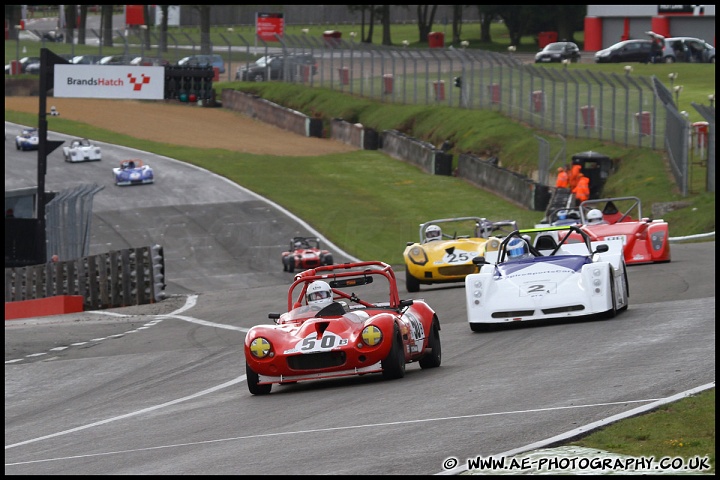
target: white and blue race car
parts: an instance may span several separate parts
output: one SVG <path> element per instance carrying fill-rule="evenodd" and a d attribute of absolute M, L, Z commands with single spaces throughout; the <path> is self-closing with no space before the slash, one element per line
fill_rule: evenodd
<path fill-rule="evenodd" d="M 143 163 L 142 160 L 135 159 L 121 161 L 120 166 L 113 168 L 113 173 L 115 184 L 121 186 L 148 184 L 154 183 L 154 174 L 153 170 L 150 166 Z"/>
<path fill-rule="evenodd" d="M 66 162 L 72 162 L 99 161 L 102 159 L 102 155 L 100 147 L 91 143 L 88 139 L 84 138 L 80 139 L 76 139 L 71 142 L 69 146 L 63 147 L 63 154 Z"/>
<path fill-rule="evenodd" d="M 587 234 L 577 226 L 558 226 L 514 231 L 503 239 L 497 250 L 486 251 L 483 257 L 478 257 L 473 261 L 479 268 L 479 272 L 467 276 L 465 280 L 467 316 L 471 331 L 480 332 L 492 325 L 598 315 L 612 317 L 628 308 L 629 287 L 622 242 L 618 240 L 592 242 Z M 579 235 L 583 241 L 576 240 Z"/>
<path fill-rule="evenodd" d="M 16 146 L 17 150 L 27 151 L 32 150 L 38 150 L 39 146 L 39 141 L 38 130 L 35 128 L 24 128 L 20 134 L 16 136 Z"/>

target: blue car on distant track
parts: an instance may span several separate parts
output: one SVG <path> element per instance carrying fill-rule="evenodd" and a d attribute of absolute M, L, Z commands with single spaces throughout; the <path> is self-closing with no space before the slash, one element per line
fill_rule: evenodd
<path fill-rule="evenodd" d="M 27 128 L 22 130 L 20 134 L 16 136 L 16 146 L 17 150 L 27 151 L 32 150 L 38 150 L 39 146 L 39 141 L 38 130 L 35 128 Z"/>
<path fill-rule="evenodd" d="M 116 185 L 121 186 L 149 184 L 154 183 L 154 174 L 153 170 L 150 166 L 143 163 L 142 160 L 136 159 L 132 159 L 130 160 L 123 160 L 118 167 L 113 168 L 114 181 Z"/>

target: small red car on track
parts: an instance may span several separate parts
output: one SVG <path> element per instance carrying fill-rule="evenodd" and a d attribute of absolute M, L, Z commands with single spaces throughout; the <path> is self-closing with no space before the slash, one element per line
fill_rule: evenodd
<path fill-rule="evenodd" d="M 579 209 L 581 229 L 587 233 L 592 241 L 619 239 L 623 241 L 624 258 L 627 265 L 670 262 L 671 258 L 668 223 L 661 219 L 653 219 L 643 216 L 641 201 L 638 197 L 612 197 L 614 198 L 593 199 L 582 202 Z M 590 219 L 592 210 L 599 210 L 602 214 L 602 221 L 594 225 Z"/>
<path fill-rule="evenodd" d="M 400 300 L 398 292 L 396 278 L 390 265 L 377 261 L 361 262 L 322 266 L 298 273 L 288 292 L 286 314 L 270 313 L 269 318 L 275 321 L 275 325 L 256 325 L 249 330 L 245 338 L 244 349 L 248 390 L 255 395 L 269 394 L 273 384 L 287 384 L 305 381 L 378 373 L 388 379 L 404 378 L 406 364 L 417 362 L 422 369 L 439 367 L 441 362 L 440 324 L 435 312 L 424 300 Z"/>
<path fill-rule="evenodd" d="M 333 264 L 333 257 L 330 251 L 321 248 L 320 239 L 316 237 L 306 237 L 296 236 L 291 239 L 289 249 L 282 252 L 281 256 L 283 265 L 283 271 L 293 272 L 296 270 L 303 270 L 320 266 Z"/>

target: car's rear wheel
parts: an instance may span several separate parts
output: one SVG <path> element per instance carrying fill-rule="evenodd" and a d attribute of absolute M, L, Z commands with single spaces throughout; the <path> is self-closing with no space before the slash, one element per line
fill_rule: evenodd
<path fill-rule="evenodd" d="M 259 385 L 259 375 L 255 372 L 246 364 L 246 377 L 248 388 L 251 394 L 256 395 L 265 395 L 271 393 L 272 384 L 267 384 Z"/>
<path fill-rule="evenodd" d="M 439 330 L 440 330 L 439 324 L 437 320 L 434 320 L 432 326 L 430 334 L 428 338 L 428 346 L 431 350 L 431 352 L 427 354 L 419 360 L 420 367 L 424 369 L 429 368 L 435 368 L 440 366 L 441 362 L 441 346 Z"/>
<path fill-rule="evenodd" d="M 406 265 L 406 290 L 410 293 L 418 292 L 420 288 L 420 282 L 414 277 L 410 273 Z"/>
<path fill-rule="evenodd" d="M 405 361 L 402 342 L 397 324 L 395 325 L 392 338 L 392 346 L 386 358 L 381 361 L 382 369 L 383 369 L 382 374 L 386 379 L 397 379 L 405 377 Z"/>

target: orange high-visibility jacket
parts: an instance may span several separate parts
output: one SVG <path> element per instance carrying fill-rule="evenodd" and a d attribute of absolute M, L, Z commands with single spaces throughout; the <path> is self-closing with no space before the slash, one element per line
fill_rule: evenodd
<path fill-rule="evenodd" d="M 581 174 L 582 166 L 578 164 L 572 166 L 568 181 L 569 182 L 568 186 L 571 190 L 574 189 L 577 184 Z"/>
<path fill-rule="evenodd" d="M 576 186 L 571 192 L 574 193 L 578 203 L 588 200 L 590 195 L 589 178 L 585 176 L 581 176 Z"/>
<path fill-rule="evenodd" d="M 569 186 L 568 179 L 568 175 L 566 171 L 562 170 L 563 171 L 559 171 L 557 176 L 556 183 L 556 187 L 559 188 L 568 188 Z"/>

